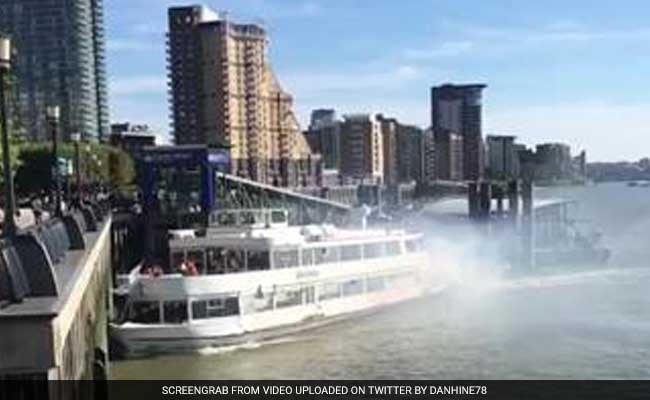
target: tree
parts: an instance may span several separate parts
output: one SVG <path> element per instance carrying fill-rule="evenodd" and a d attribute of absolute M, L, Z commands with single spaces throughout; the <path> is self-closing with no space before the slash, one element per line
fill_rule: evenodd
<path fill-rule="evenodd" d="M 133 183 L 135 176 L 135 170 L 133 158 L 125 152 L 112 146 L 108 152 L 108 160 L 110 180 L 111 184 L 120 189 L 125 189 Z"/>
<path fill-rule="evenodd" d="M 80 151 L 80 167 L 83 185 L 98 184 L 107 184 L 118 189 L 126 189 L 133 183 L 135 172 L 133 161 L 129 155 L 121 150 L 107 145 L 97 144 L 81 144 Z M 15 177 L 16 189 L 20 196 L 29 196 L 50 190 L 53 184 L 51 144 L 43 143 L 36 144 L 25 144 L 21 146 L 19 158 L 20 164 Z M 74 144 L 67 143 L 60 146 L 58 152 L 59 157 L 73 161 L 75 157 Z M 75 175 L 69 177 L 74 183 Z"/>

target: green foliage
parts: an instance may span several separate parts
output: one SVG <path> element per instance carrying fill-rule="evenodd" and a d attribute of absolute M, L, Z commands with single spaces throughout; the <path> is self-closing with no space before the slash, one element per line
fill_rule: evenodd
<path fill-rule="evenodd" d="M 25 130 L 20 119 L 16 93 L 17 83 L 14 75 L 10 75 L 4 80 L 8 114 L 10 137 L 10 158 L 17 194 L 25 196 L 39 193 L 52 187 L 53 183 L 53 173 L 52 169 L 53 161 L 51 143 L 47 142 L 32 143 L 25 140 Z M 133 183 L 135 176 L 134 162 L 130 156 L 120 149 L 103 144 L 84 143 L 80 145 L 80 166 L 82 181 L 84 185 L 99 183 L 109 185 L 117 189 L 126 189 Z M 75 161 L 75 147 L 73 143 L 60 143 L 58 149 L 58 157 Z M 0 185 L 2 182 L 3 167 L 0 160 Z M 72 183 L 76 180 L 73 172 Z M 2 150 L 0 145 L 0 157 L 2 157 Z M 0 139 L 4 133 L 0 130 Z"/>
<path fill-rule="evenodd" d="M 128 154 L 121 150 L 107 145 L 97 144 L 84 144 L 80 144 L 79 158 L 82 182 L 85 185 L 98 183 L 107 184 L 118 189 L 123 189 L 132 184 L 135 176 L 134 162 Z M 53 183 L 52 164 L 52 149 L 50 143 L 36 143 L 21 146 L 19 160 L 21 165 L 17 170 L 15 178 L 16 188 L 19 194 L 25 196 L 41 192 L 52 187 Z M 59 158 L 65 158 L 74 161 L 75 157 L 75 149 L 73 144 L 63 144 L 59 146 L 58 153 Z M 74 183 L 76 179 L 74 172 L 70 178 Z"/>
<path fill-rule="evenodd" d="M 19 165 L 19 158 L 20 148 L 25 144 L 24 136 L 22 135 L 23 129 L 17 118 L 12 118 L 12 116 L 17 115 L 17 111 L 16 80 L 14 76 L 10 74 L 5 80 L 4 85 L 8 115 L 8 124 L 10 135 L 9 141 L 10 143 L 10 155 L 12 170 L 15 172 Z M 4 170 L 2 162 L 0 161 L 0 185 L 4 182 Z M 0 140 L 4 134 L 0 125 Z M 0 145 L 0 160 L 3 155 L 2 147 Z"/>

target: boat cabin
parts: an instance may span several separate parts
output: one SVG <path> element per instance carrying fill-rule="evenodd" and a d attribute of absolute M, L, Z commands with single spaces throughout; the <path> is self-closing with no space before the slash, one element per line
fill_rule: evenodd
<path fill-rule="evenodd" d="M 363 231 L 352 236 L 337 235 L 321 226 L 305 227 L 288 227 L 288 213 L 283 210 L 233 210 L 216 213 L 211 219 L 213 223 L 204 237 L 191 237 L 178 235 L 170 241 L 170 265 L 173 273 L 181 273 L 188 276 L 213 275 L 274 270 L 279 269 L 318 266 L 324 264 L 336 264 L 397 256 L 422 250 L 421 236 L 416 234 L 406 234 L 402 231 L 397 232 L 377 231 Z M 210 229 L 222 230 L 218 236 L 211 235 Z M 232 234 L 224 234 L 224 230 L 232 229 Z"/>

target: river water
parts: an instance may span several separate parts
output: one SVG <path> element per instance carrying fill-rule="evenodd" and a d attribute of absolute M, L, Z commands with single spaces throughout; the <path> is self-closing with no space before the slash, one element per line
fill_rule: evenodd
<path fill-rule="evenodd" d="M 205 349 L 198 354 L 169 356 L 113 363 L 111 372 L 114 379 L 617 379 L 650 378 L 650 222 L 650 188 L 630 188 L 623 184 L 604 184 L 580 188 L 539 190 L 535 196 L 576 198 L 582 202 L 581 213 L 604 233 L 603 241 L 613 252 L 609 265 L 605 268 L 540 277 L 504 278 L 493 273 L 475 274 L 454 289 L 405 305 L 268 343 L 253 343 L 237 348 Z"/>

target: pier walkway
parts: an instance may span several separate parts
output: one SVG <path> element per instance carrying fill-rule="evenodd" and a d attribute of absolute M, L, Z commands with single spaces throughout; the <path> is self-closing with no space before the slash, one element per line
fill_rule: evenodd
<path fill-rule="evenodd" d="M 81 211 L 45 221 L 39 226 L 22 227 L 15 238 L 4 238 L 0 242 L 0 380 L 72 380 L 105 379 L 107 375 L 108 334 L 107 323 L 110 310 L 111 264 L 111 217 L 107 206 L 84 206 Z M 89 398 L 87 393 L 76 392 L 74 385 L 55 385 L 46 396 L 39 394 L 37 398 Z M 32 393 L 15 394 L 7 392 L 8 386 L 0 383 L 0 398 L 35 398 Z M 54 393 L 58 391 L 69 390 L 73 393 Z"/>

